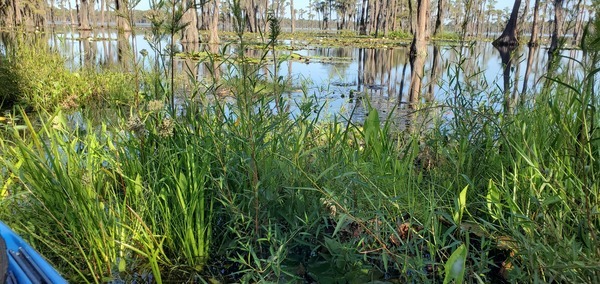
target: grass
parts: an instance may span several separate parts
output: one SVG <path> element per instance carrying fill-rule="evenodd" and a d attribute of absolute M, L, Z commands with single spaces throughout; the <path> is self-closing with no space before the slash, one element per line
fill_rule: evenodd
<path fill-rule="evenodd" d="M 4 86 L 0 92 L 0 102 L 4 108 L 16 105 L 20 105 L 37 110 L 60 108 L 65 109 L 77 109 L 83 106 L 97 105 L 100 107 L 104 105 L 127 104 L 137 97 L 136 90 L 129 84 L 133 79 L 131 75 L 120 71 L 105 70 L 101 71 L 85 69 L 74 71 L 69 69 L 64 58 L 60 55 L 51 51 L 43 37 L 39 38 L 26 38 L 16 35 L 13 39 L 15 46 L 11 49 L 11 54 L 4 56 L 0 56 L 0 84 Z"/>
<path fill-rule="evenodd" d="M 456 95 L 440 107 L 454 115 L 446 118 L 423 110 L 410 113 L 407 129 L 396 129 L 373 108 L 362 124 L 354 123 L 352 117 L 322 120 L 321 105 L 307 98 L 293 114 L 276 74 L 260 73 L 278 36 L 271 34 L 258 63 L 243 60 L 243 32 L 237 32 L 242 45 L 237 56 L 207 57 L 201 64 L 229 66 L 229 71 L 208 82 L 194 82 L 194 96 L 182 97 L 170 83 L 169 72 L 142 75 L 149 83 L 138 103 L 125 108 L 111 91 L 102 96 L 111 119 L 96 120 L 103 116 L 88 108 L 76 108 L 85 122 L 73 123 L 69 110 L 51 109 L 43 92 L 26 91 L 37 113 L 19 112 L 21 125 L 4 125 L 0 142 L 3 193 L 0 216 L 55 264 L 71 282 L 143 281 L 154 282 L 336 282 L 365 283 L 370 281 L 407 282 L 559 282 L 599 282 L 598 214 L 600 150 L 598 103 L 591 84 L 598 69 L 588 68 L 582 78 L 557 77 L 532 100 L 505 114 L 496 106 L 479 103 L 478 96 L 501 98 L 503 94 L 457 83 Z M 110 89 L 121 90 L 128 86 L 118 75 L 90 72 Z M 233 103 L 208 100 L 224 86 L 236 97 Z M 78 81 L 65 69 L 59 83 L 69 86 Z M 66 97 L 64 89 L 55 88 L 58 98 Z M 261 91 L 270 79 L 270 92 Z M 25 85 L 30 81 L 16 78 L 15 82 Z M 597 66 L 597 62 L 586 62 L 583 66 Z M 173 107 L 174 97 L 182 103 Z"/>

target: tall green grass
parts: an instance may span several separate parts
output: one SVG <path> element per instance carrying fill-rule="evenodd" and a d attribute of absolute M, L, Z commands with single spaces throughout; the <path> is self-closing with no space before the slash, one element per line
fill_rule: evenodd
<path fill-rule="evenodd" d="M 25 108 L 37 110 L 65 109 L 70 110 L 88 106 L 104 106 L 118 104 L 128 104 L 137 98 L 136 88 L 129 83 L 133 81 L 133 76 L 127 73 L 111 70 L 104 70 L 98 71 L 91 67 L 74 70 L 68 66 L 66 59 L 57 52 L 50 49 L 45 36 L 36 35 L 26 38 L 22 34 L 10 33 L 6 40 L 14 41 L 7 45 L 6 56 L 0 56 L 0 83 L 3 87 L 0 91 L 0 106 L 7 107 L 14 105 L 20 105 Z"/>
<path fill-rule="evenodd" d="M 323 119 L 322 106 L 307 97 L 302 103 L 286 100 L 278 75 L 261 73 L 278 37 L 271 33 L 258 66 L 244 59 L 243 18 L 237 10 L 240 45 L 238 57 L 224 56 L 207 57 L 201 64 L 231 66 L 231 71 L 188 96 L 176 92 L 166 71 L 148 79 L 147 98 L 127 109 L 113 107 L 109 109 L 117 118 L 98 122 L 91 112 L 81 111 L 85 124 L 73 123 L 64 112 L 40 113 L 38 120 L 23 112 L 25 127 L 4 127 L 1 145 L 4 193 L 0 215 L 56 265 L 73 282 L 139 281 L 162 282 L 277 282 L 366 283 L 372 281 L 429 282 L 579 282 L 598 282 L 598 174 L 599 165 L 598 101 L 588 83 L 593 82 L 598 69 L 586 69 L 583 80 L 566 77 L 550 78 L 553 87 L 538 94 L 534 101 L 515 108 L 514 113 L 504 114 L 497 105 L 481 103 L 480 95 L 493 102 L 503 94 L 456 82 L 456 95 L 441 110 L 454 113 L 449 118 L 423 110 L 410 113 L 407 129 L 396 129 L 391 121 L 382 119 L 376 109 L 369 109 L 364 123 L 355 123 L 354 117 Z M 233 104 L 210 99 L 225 85 L 235 97 Z M 272 80 L 273 91 L 262 92 L 261 83 Z M 182 104 L 173 105 L 175 95 Z"/>
<path fill-rule="evenodd" d="M 4 218 L 18 226 L 22 232 L 27 233 L 58 266 L 65 273 L 69 273 L 74 281 L 94 281 L 99 282 L 111 277 L 118 266 L 118 260 L 126 257 L 122 242 L 131 238 L 131 232 L 126 229 L 128 212 L 126 201 L 119 198 L 119 186 L 116 174 L 108 169 L 114 161 L 105 150 L 111 139 L 108 135 L 82 134 L 80 129 L 68 129 L 62 116 L 58 115 L 36 129 L 25 115 L 27 137 L 22 137 L 20 130 L 14 130 L 14 137 L 3 158 L 3 164 L 20 179 L 18 185 L 9 190 L 7 202 L 11 210 Z"/>

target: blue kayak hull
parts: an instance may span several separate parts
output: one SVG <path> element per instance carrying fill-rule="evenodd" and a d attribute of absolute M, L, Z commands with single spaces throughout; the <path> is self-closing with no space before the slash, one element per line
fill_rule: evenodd
<path fill-rule="evenodd" d="M 4 240 L 6 247 L 5 251 L 8 263 L 8 267 L 6 277 L 6 283 L 18 283 L 22 284 L 35 283 L 54 283 L 59 284 L 67 282 L 43 257 L 18 235 L 2 222 L 0 222 L 0 235 Z"/>

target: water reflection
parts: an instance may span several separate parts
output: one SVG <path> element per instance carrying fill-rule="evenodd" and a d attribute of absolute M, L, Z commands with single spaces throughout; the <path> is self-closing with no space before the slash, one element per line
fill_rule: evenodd
<path fill-rule="evenodd" d="M 407 101 L 411 71 L 409 65 L 409 47 L 378 49 L 347 47 L 305 47 L 305 49 L 280 52 L 291 56 L 295 54 L 303 59 L 281 62 L 276 74 L 294 83 L 289 97 L 300 100 L 306 96 L 314 96 L 327 105 L 324 112 L 348 114 L 360 106 L 360 97 L 369 97 L 373 105 L 386 113 L 398 108 L 404 108 Z M 497 50 L 489 43 L 483 42 L 464 46 L 429 46 L 427 52 L 430 56 L 425 64 L 422 91 L 424 101 L 435 101 L 442 102 L 457 95 L 457 90 L 466 89 L 475 93 L 504 94 L 509 102 L 514 102 L 519 96 L 539 89 L 537 82 L 544 75 L 547 58 L 544 48 L 521 48 L 507 54 Z M 156 55 L 142 33 L 118 33 L 104 29 L 89 31 L 78 31 L 58 33 L 48 39 L 48 43 L 66 56 L 74 68 L 83 66 L 120 65 L 130 71 L 134 62 L 141 62 L 144 68 L 150 68 L 150 60 L 156 56 L 167 61 L 161 54 Z M 215 60 L 199 63 L 190 59 L 182 59 L 172 63 L 166 61 L 164 66 L 174 66 L 176 72 L 193 74 L 185 84 L 192 85 L 194 80 L 222 78 L 229 71 L 226 60 Z M 197 43 L 176 46 L 177 50 L 189 52 L 208 50 L 213 53 L 235 54 L 236 45 L 206 47 Z M 245 55 L 261 59 L 265 51 L 246 48 Z M 564 59 L 563 71 L 578 72 L 572 61 Z M 582 55 L 579 50 L 566 50 L 563 55 L 579 59 Z M 4 33 L 0 48 L 4 53 L 11 41 Z M 263 74 L 274 74 L 273 66 L 267 66 L 259 72 Z M 185 92 L 193 93 L 199 90 L 184 88 Z M 158 47 L 167 48 L 169 43 L 163 42 Z M 147 51 L 146 57 L 140 54 L 141 50 Z M 165 49 L 162 54 L 168 54 Z"/>
<path fill-rule="evenodd" d="M 80 36 L 82 40 L 79 41 L 80 46 L 79 47 L 80 50 L 83 50 L 83 62 L 80 62 L 80 65 L 89 66 L 91 66 L 93 62 L 94 58 L 96 58 L 97 51 L 97 47 L 94 43 L 93 45 L 90 39 L 92 39 L 91 32 L 90 30 L 81 30 L 81 32 Z"/>
<path fill-rule="evenodd" d="M 514 99 L 510 94 L 511 78 L 511 72 L 514 58 L 512 56 L 515 49 L 513 46 L 506 46 L 496 46 L 497 51 L 500 53 L 500 57 L 502 62 L 503 70 L 503 82 L 504 104 L 504 113 L 510 113 L 511 109 Z M 517 67 L 519 66 L 517 63 Z"/>
<path fill-rule="evenodd" d="M 528 87 L 529 77 L 531 73 L 533 65 L 534 59 L 537 55 L 537 50 L 539 50 L 538 45 L 530 44 L 532 45 L 529 45 L 527 58 L 526 69 L 523 79 L 523 84 L 521 93 L 521 97 L 520 104 L 524 103 L 525 97 L 527 93 Z"/>

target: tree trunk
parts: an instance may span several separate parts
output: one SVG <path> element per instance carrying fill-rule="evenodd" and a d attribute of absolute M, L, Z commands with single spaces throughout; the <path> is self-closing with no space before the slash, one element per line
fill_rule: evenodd
<path fill-rule="evenodd" d="M 209 40 L 209 44 L 214 45 L 219 44 L 220 40 L 218 34 L 218 27 L 219 13 L 220 15 L 219 8 L 220 2 L 219 0 L 215 0 L 213 1 L 212 14 L 212 19 L 210 27 Z"/>
<path fill-rule="evenodd" d="M 198 20 L 196 10 L 196 4 L 194 0 L 187 0 L 182 3 L 184 5 L 183 10 L 184 11 L 181 19 L 181 23 L 185 25 L 184 29 L 182 31 L 181 43 L 199 43 L 199 36 L 198 32 L 197 25 Z"/>
<path fill-rule="evenodd" d="M 391 16 L 395 2 L 394 0 L 387 0 L 387 3 L 384 10 L 383 21 L 382 26 L 383 32 L 383 36 L 387 38 L 388 34 L 390 24 L 389 24 L 391 20 L 392 20 L 390 16 Z"/>
<path fill-rule="evenodd" d="M 493 43 L 494 46 L 517 46 L 518 44 L 517 36 L 516 35 L 518 18 L 518 14 L 521 2 L 521 0 L 515 0 L 509 21 L 507 23 L 503 32 L 500 37 L 496 39 Z"/>
<path fill-rule="evenodd" d="M 290 7 L 291 25 L 291 33 L 294 33 L 295 31 L 295 18 L 294 1 L 292 0 L 290 0 Z"/>
<path fill-rule="evenodd" d="M 134 56 L 132 53 L 132 47 L 129 41 L 131 34 L 130 32 L 119 32 L 117 36 L 117 58 L 118 62 L 122 64 L 123 68 L 128 71 L 131 70 L 131 63 L 130 56 Z"/>
<path fill-rule="evenodd" d="M 11 5 L 10 1 L 9 3 L 4 9 L 0 9 L 0 24 L 4 27 L 10 27 L 14 25 L 14 10 Z"/>
<path fill-rule="evenodd" d="M 75 24 L 75 19 L 73 13 L 73 11 L 71 5 L 71 1 L 67 1 L 68 5 L 68 7 L 70 14 L 70 25 L 72 28 Z"/>
<path fill-rule="evenodd" d="M 93 67 L 93 63 L 96 55 L 96 48 L 95 50 L 96 45 L 90 41 L 86 40 L 81 40 L 78 42 L 82 45 L 81 46 L 80 50 L 84 50 L 82 55 L 84 64 L 82 66 L 88 67 L 89 68 Z M 81 30 L 80 35 L 81 38 L 83 39 L 91 37 L 91 31 L 89 30 Z"/>
<path fill-rule="evenodd" d="M 332 22 L 333 18 L 332 20 L 332 6 L 333 0 L 327 0 L 328 4 L 328 17 L 327 26 L 327 30 L 329 30 L 329 23 Z"/>
<path fill-rule="evenodd" d="M 559 41 L 562 36 L 563 17 L 563 0 L 554 0 L 554 13 L 553 30 L 550 47 L 548 51 L 548 71 L 551 72 L 556 63 L 555 56 L 558 50 L 559 46 Z"/>
<path fill-rule="evenodd" d="M 359 35 L 367 35 L 367 26 L 366 20 L 368 16 L 368 0 L 363 0 L 362 2 L 360 18 L 359 29 Z"/>
<path fill-rule="evenodd" d="M 372 27 L 375 31 L 375 37 L 377 38 L 379 33 L 379 29 L 381 25 L 380 21 L 381 19 L 382 4 L 383 0 L 378 0 L 376 4 L 375 5 L 376 8 L 373 19 L 373 25 Z"/>
<path fill-rule="evenodd" d="M 89 15 L 89 0 L 80 0 L 79 15 L 79 30 L 90 30 Z"/>
<path fill-rule="evenodd" d="M 539 4 L 540 0 L 535 0 L 533 15 L 532 27 L 530 40 L 528 44 L 529 48 L 528 57 L 525 74 L 524 73 L 523 84 L 521 94 L 521 98 L 520 102 L 524 104 L 524 100 L 528 87 L 528 82 L 529 76 L 531 72 L 531 66 L 533 63 L 533 58 L 536 50 L 539 45 L 537 31 L 537 25 L 539 9 Z"/>
<path fill-rule="evenodd" d="M 413 18 L 413 13 L 412 0 L 408 0 L 409 17 L 408 17 L 410 28 L 410 32 L 413 36 L 415 33 L 415 26 Z M 416 0 L 418 1 L 420 0 Z"/>
<path fill-rule="evenodd" d="M 443 26 L 442 24 L 443 20 L 444 0 L 438 0 L 437 11 L 435 26 L 433 35 L 436 36 L 440 35 L 443 31 Z"/>
<path fill-rule="evenodd" d="M 99 16 L 96 10 L 96 9 L 95 5 L 98 4 L 98 0 L 91 0 L 91 4 L 89 9 L 90 17 L 91 28 L 98 27 L 99 25 Z"/>
<path fill-rule="evenodd" d="M 523 12 L 518 23 L 517 34 L 519 37 L 522 33 L 522 30 L 527 22 L 527 16 L 528 14 L 530 1 L 528 0 L 529 1 L 525 1 L 525 6 L 524 4 Z"/>
<path fill-rule="evenodd" d="M 479 6 L 477 18 L 477 27 L 475 33 L 476 37 L 478 38 L 482 35 L 483 35 L 484 22 L 484 18 L 485 14 L 484 15 L 485 7 L 485 1 L 482 1 Z"/>
<path fill-rule="evenodd" d="M 581 6 L 583 0 L 579 0 L 577 3 L 575 10 L 577 14 L 576 16 L 575 25 L 573 33 L 573 38 L 572 43 L 573 45 L 577 45 L 580 41 L 583 27 L 583 24 L 584 12 Z"/>
<path fill-rule="evenodd" d="M 535 0 L 532 26 L 531 35 L 529 43 L 528 42 L 529 47 L 534 47 L 539 45 L 537 31 L 537 26 L 539 10 L 539 4 L 540 0 Z"/>
<path fill-rule="evenodd" d="M 491 18 L 491 9 L 493 9 L 493 6 L 489 5 L 488 4 L 486 11 L 486 22 L 487 20 L 486 27 L 486 38 L 488 38 L 490 37 L 490 33 L 492 25 Z"/>
<path fill-rule="evenodd" d="M 540 30 L 540 34 L 539 36 L 540 40 L 544 35 L 545 31 L 546 15 L 548 14 L 548 0 L 546 0 L 542 2 L 544 6 L 542 10 L 544 11 L 544 17 L 541 22 Z"/>
<path fill-rule="evenodd" d="M 50 20 L 52 24 L 53 28 L 56 24 L 55 20 L 55 0 L 51 0 L 50 5 Z"/>
<path fill-rule="evenodd" d="M 257 22 L 256 16 L 257 10 L 256 5 L 254 0 L 246 0 L 245 2 L 244 0 L 244 5 L 243 10 L 245 11 L 246 19 L 246 23 L 249 32 L 256 32 Z"/>
<path fill-rule="evenodd" d="M 400 0 L 395 0 L 394 3 L 392 12 L 390 16 L 391 27 L 391 31 L 395 31 L 397 28 L 397 17 L 399 8 L 399 4 Z"/>
<path fill-rule="evenodd" d="M 80 0 L 75 0 L 75 4 L 77 20 L 77 23 L 78 27 L 81 21 L 80 16 L 81 18 L 80 7 Z"/>
<path fill-rule="evenodd" d="M 131 27 L 129 21 L 129 13 L 127 5 L 126 7 L 126 2 L 122 0 L 115 0 L 115 9 L 117 13 L 117 29 L 121 32 L 127 32 L 131 31 Z"/>
<path fill-rule="evenodd" d="M 422 80 L 424 72 L 425 61 L 427 56 L 427 44 L 426 40 L 428 37 L 428 20 L 429 0 L 417 0 L 417 23 L 410 50 L 411 72 L 410 94 L 409 101 L 411 109 L 418 102 L 421 91 Z"/>
<path fill-rule="evenodd" d="M 21 5 L 19 0 L 13 0 L 13 10 L 14 20 L 13 22 L 15 27 L 20 26 L 22 23 L 22 14 Z"/>
<path fill-rule="evenodd" d="M 106 7 L 105 0 L 100 0 L 100 22 L 101 27 L 107 27 L 109 26 L 105 19 L 105 13 Z"/>
<path fill-rule="evenodd" d="M 269 4 L 269 0 L 265 0 L 264 3 L 264 7 L 259 7 L 259 9 L 262 8 L 262 11 L 259 11 L 259 14 L 263 16 L 262 26 L 262 30 L 258 30 L 258 32 L 266 32 L 268 24 L 266 19 L 267 19 L 268 10 Z M 260 26 L 259 27 L 260 29 Z"/>
<path fill-rule="evenodd" d="M 476 38 L 478 35 L 477 31 L 479 26 L 480 20 L 479 16 L 480 14 L 479 0 L 474 0 L 476 1 L 471 1 L 470 12 L 471 10 L 470 14 L 466 14 L 467 16 L 469 26 L 468 30 L 468 34 L 473 38 Z"/>

